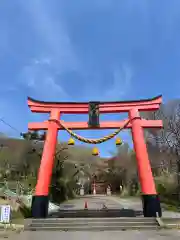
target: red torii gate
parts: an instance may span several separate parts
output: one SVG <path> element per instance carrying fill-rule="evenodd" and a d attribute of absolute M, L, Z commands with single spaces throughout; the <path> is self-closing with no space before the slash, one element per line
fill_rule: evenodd
<path fill-rule="evenodd" d="M 57 140 L 58 130 L 63 130 L 62 122 L 69 130 L 99 129 L 116 129 L 121 127 L 124 128 L 130 128 L 132 132 L 132 136 L 134 147 L 136 154 L 137 164 L 140 184 L 141 188 L 144 217 L 155 217 L 157 213 L 161 216 L 161 211 L 160 202 L 157 194 L 148 156 L 146 145 L 144 138 L 143 128 L 163 128 L 162 120 L 151 120 L 141 119 L 139 112 L 142 111 L 151 111 L 158 110 L 162 101 L 162 96 L 157 96 L 157 97 L 150 99 L 130 101 L 110 102 L 99 102 L 99 113 L 115 113 L 128 112 L 129 116 L 129 123 L 127 120 L 119 121 L 106 121 L 100 122 L 98 128 L 90 128 L 86 122 L 63 122 L 59 120 L 62 114 L 89 114 L 89 103 L 61 102 L 48 102 L 38 101 L 28 97 L 28 105 L 32 112 L 41 113 L 51 113 L 48 121 L 37 123 L 28 123 L 28 130 L 47 130 L 47 133 L 42 156 L 38 177 L 35 193 L 32 202 L 32 216 L 35 218 L 44 218 L 48 216 L 49 190 L 53 168 L 54 158 Z"/>

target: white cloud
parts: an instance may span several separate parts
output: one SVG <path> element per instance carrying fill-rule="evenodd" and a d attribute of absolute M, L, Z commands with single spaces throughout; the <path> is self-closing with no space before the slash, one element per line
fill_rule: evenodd
<path fill-rule="evenodd" d="M 77 68 L 78 62 L 77 58 L 75 54 L 69 37 L 62 19 L 61 13 L 59 13 L 58 18 L 58 24 L 55 20 L 45 1 L 39 0 L 40 1 L 34 0 L 28 1 L 21 1 L 22 7 L 26 10 L 30 17 L 33 25 L 37 33 L 40 37 L 43 45 L 44 45 L 48 48 L 44 50 L 50 55 L 53 60 L 53 64 L 57 66 L 59 70 L 64 70 L 64 68 L 69 68 L 73 69 Z"/>
<path fill-rule="evenodd" d="M 116 100 L 121 97 L 122 97 L 127 94 L 130 90 L 131 88 L 132 70 L 129 66 L 124 64 L 122 67 L 115 67 L 113 71 L 113 79 L 111 87 L 106 91 L 105 92 L 103 98 L 107 98 L 109 100 Z"/>
<path fill-rule="evenodd" d="M 132 68 L 127 64 L 122 64 L 122 66 L 116 66 L 108 71 L 108 76 L 109 74 L 110 79 L 107 79 L 107 83 L 104 79 L 103 80 L 104 74 L 103 72 L 94 71 L 91 78 L 91 76 L 87 75 L 91 73 L 92 72 L 85 71 L 83 72 L 85 80 L 86 79 L 88 79 L 85 86 L 81 85 L 81 92 L 82 94 L 80 95 L 81 101 L 117 101 L 122 98 L 126 96 L 130 93 L 131 89 L 133 73 Z M 111 83 L 109 83 L 109 80 L 111 80 Z"/>
<path fill-rule="evenodd" d="M 51 64 L 51 60 L 47 58 L 44 58 L 40 59 L 34 59 L 28 66 L 24 67 L 24 68 L 21 75 L 21 82 L 27 86 L 34 94 L 39 96 L 41 98 L 50 99 L 48 100 L 58 99 L 62 99 L 66 98 L 67 99 L 69 97 L 65 90 L 61 87 L 60 83 L 56 80 L 57 78 L 57 74 L 54 68 Z M 25 78 L 25 83 L 24 81 Z"/>
<path fill-rule="evenodd" d="M 45 85 L 49 88 L 47 89 L 51 89 L 51 91 L 58 93 L 65 95 L 63 96 L 67 95 L 64 91 L 64 90 L 60 85 L 56 83 L 52 77 L 47 77 L 45 80 Z"/>
<path fill-rule="evenodd" d="M 31 20 L 37 35 L 39 36 L 42 42 L 42 50 L 41 48 L 42 55 L 37 55 L 36 59 L 30 60 L 31 62 L 23 67 L 21 75 L 21 83 L 23 82 L 24 85 L 41 94 L 54 98 L 56 94 L 61 94 L 61 98 L 68 98 L 67 94 L 61 86 L 61 79 L 57 79 L 57 73 L 60 75 L 63 71 L 73 70 L 77 69 L 78 65 L 78 61 L 66 30 L 63 24 L 61 14 L 57 17 L 60 19 L 57 24 L 53 17 L 51 12 L 46 4 L 45 1 L 30 0 L 32 1 L 20 1 L 23 8 L 28 14 Z"/>
<path fill-rule="evenodd" d="M 47 96 L 59 99 L 60 96 L 62 100 L 66 100 L 70 99 L 66 91 L 62 88 L 61 79 L 58 79 L 57 76 L 66 71 L 72 70 L 76 70 L 82 74 L 82 69 L 83 63 L 79 64 L 79 60 L 77 58 L 65 27 L 64 27 L 61 15 L 61 12 L 58 16 L 60 20 L 57 25 L 50 11 L 47 7 L 46 2 L 41 0 L 38 1 L 34 0 L 29 1 L 21 1 L 22 6 L 26 10 L 30 17 L 37 33 L 40 37 L 44 46 L 44 51 L 40 57 L 38 56 L 28 64 L 24 68 L 22 72 L 21 78 L 21 82 L 29 88 L 41 96 Z M 97 96 L 101 95 L 101 100 L 114 100 L 119 98 L 125 95 L 130 89 L 130 84 L 132 73 L 130 66 L 124 65 L 121 67 L 116 67 L 112 70 L 113 72 L 113 79 L 111 87 L 104 91 L 103 95 L 97 92 Z M 89 91 L 86 96 L 89 95 Z M 92 98 L 92 92 L 90 97 Z M 106 2 L 109 4 L 109 1 Z"/>

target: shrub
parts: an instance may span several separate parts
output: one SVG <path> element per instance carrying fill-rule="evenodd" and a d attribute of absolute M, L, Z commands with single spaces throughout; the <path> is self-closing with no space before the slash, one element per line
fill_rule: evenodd
<path fill-rule="evenodd" d="M 176 176 L 175 174 L 165 173 L 160 176 L 155 178 L 156 185 L 157 191 L 160 196 L 161 201 L 167 203 L 171 204 L 176 205 L 178 201 L 178 196 L 177 191 L 178 187 L 177 183 Z"/>

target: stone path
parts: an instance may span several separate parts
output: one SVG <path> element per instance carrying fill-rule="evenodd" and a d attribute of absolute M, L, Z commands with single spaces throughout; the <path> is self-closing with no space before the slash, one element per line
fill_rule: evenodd
<path fill-rule="evenodd" d="M 140 199 L 138 198 L 122 198 L 114 196 L 97 195 L 95 196 L 86 196 L 79 199 L 75 199 L 65 202 L 67 203 L 61 204 L 61 209 L 83 209 L 85 201 L 87 201 L 88 207 L 90 209 L 99 209 L 103 207 L 103 203 L 104 204 L 110 209 L 124 208 L 128 209 L 132 209 L 138 211 L 142 211 L 142 204 Z M 163 210 L 163 217 L 167 217 L 180 218 L 180 211 L 179 213 L 171 211 L 167 211 Z"/>
<path fill-rule="evenodd" d="M 108 197 L 110 196 L 101 195 L 97 195 L 95 196 L 85 196 L 81 198 L 77 199 L 70 200 L 65 203 L 60 205 L 61 209 L 70 209 L 68 210 L 75 209 L 84 209 L 85 203 L 86 201 L 89 209 L 99 209 L 103 208 L 104 203 L 107 207 L 112 209 L 123 208 L 123 204 L 121 204 L 121 202 L 116 200 L 116 198 Z"/>

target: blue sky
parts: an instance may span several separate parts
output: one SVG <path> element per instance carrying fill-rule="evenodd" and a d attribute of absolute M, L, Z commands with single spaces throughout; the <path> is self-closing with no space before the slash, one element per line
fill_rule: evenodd
<path fill-rule="evenodd" d="M 31 113 L 27 106 L 27 96 L 46 101 L 87 101 L 98 100 L 107 101 L 146 98 L 150 98 L 162 93 L 164 101 L 174 98 L 179 98 L 180 92 L 180 46 L 180 0 L 174 0 L 120 0 L 81 0 L 77 1 L 71 0 L 0 0 L 0 79 L 1 83 L 0 94 L 0 117 L 21 131 L 27 131 L 27 124 L 31 121 L 41 121 L 47 119 L 46 115 Z M 99 146 L 102 156 L 109 156 L 111 151 L 115 151 L 114 139 Z M 109 129 L 105 131 L 76 131 L 85 137 L 98 138 L 111 132 Z M 0 131 L 12 136 L 18 137 L 17 132 L 0 122 Z M 63 116 L 63 120 L 78 121 L 87 120 L 87 116 Z M 122 119 L 126 115 L 117 115 L 101 116 L 101 120 L 112 120 Z M 120 135 L 123 140 L 131 142 L 131 137 L 127 131 L 123 131 Z M 67 140 L 69 135 L 64 132 L 59 132 L 59 139 Z"/>

